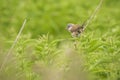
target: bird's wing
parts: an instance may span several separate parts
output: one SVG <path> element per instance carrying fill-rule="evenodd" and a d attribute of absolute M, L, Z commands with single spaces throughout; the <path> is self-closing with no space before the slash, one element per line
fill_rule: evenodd
<path fill-rule="evenodd" d="M 71 30 L 71 32 L 74 32 L 79 31 L 80 27 L 79 25 L 74 25 Z"/>

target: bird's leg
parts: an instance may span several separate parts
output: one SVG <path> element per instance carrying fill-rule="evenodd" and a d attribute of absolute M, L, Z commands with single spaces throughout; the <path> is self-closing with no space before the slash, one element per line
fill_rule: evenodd
<path fill-rule="evenodd" d="M 77 39 L 75 39 L 74 42 L 74 47 L 77 51 Z"/>

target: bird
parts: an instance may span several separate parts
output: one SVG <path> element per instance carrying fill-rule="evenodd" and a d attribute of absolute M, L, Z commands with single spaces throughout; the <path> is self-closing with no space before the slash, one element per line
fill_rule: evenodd
<path fill-rule="evenodd" d="M 82 25 L 70 23 L 67 25 L 67 30 L 71 33 L 72 37 L 79 37 L 80 35 L 84 30 L 84 26 Z"/>
<path fill-rule="evenodd" d="M 85 29 L 95 16 L 102 4 L 103 0 L 100 0 L 99 4 L 98 5 L 94 11 L 93 14 L 91 14 L 87 20 L 86 19 L 82 25 L 70 23 L 67 25 L 67 30 L 71 33 L 72 37 L 79 37 L 80 35 Z"/>

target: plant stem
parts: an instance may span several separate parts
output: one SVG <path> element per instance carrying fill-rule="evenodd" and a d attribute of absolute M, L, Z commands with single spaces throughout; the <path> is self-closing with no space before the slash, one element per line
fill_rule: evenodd
<path fill-rule="evenodd" d="M 27 20 L 25 19 L 20 29 L 18 34 L 15 39 L 11 47 L 5 57 L 2 63 L 0 68 L 0 72 L 1 72 L 4 66 L 8 60 L 8 58 L 15 46 L 18 41 L 19 38 L 25 26 Z"/>

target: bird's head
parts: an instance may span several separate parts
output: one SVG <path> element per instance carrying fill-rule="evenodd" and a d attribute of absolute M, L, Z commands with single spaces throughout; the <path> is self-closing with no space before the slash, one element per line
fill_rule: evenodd
<path fill-rule="evenodd" d="M 67 25 L 67 30 L 69 30 L 69 31 L 73 28 L 74 24 L 70 23 Z"/>

